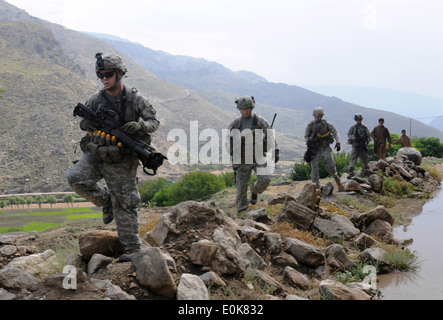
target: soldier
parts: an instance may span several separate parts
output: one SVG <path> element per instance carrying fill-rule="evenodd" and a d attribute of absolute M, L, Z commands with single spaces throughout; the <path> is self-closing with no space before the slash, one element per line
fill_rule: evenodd
<path fill-rule="evenodd" d="M 119 258 L 119 262 L 130 261 L 131 257 L 140 249 L 141 245 L 138 228 L 138 205 L 140 201 L 140 196 L 137 186 L 136 177 L 139 160 L 136 152 L 126 147 L 121 147 L 119 157 L 114 157 L 112 161 L 82 146 L 82 150 L 85 154 L 72 168 L 67 169 L 66 176 L 69 184 L 74 191 L 99 207 L 103 207 L 103 222 L 108 225 L 115 217 L 119 240 L 123 244 L 124 252 Z M 122 80 L 127 70 L 121 58 L 114 54 L 103 56 L 99 52 L 96 56 L 96 73 L 104 87 L 89 98 L 85 105 L 95 111 L 100 107 L 113 110 L 115 115 L 115 121 L 121 125 L 126 134 L 150 143 L 150 134 L 159 128 L 159 122 L 156 117 L 156 112 L 148 100 L 134 88 L 128 91 Z M 98 125 L 93 121 L 83 118 L 80 123 L 80 128 L 85 131 L 96 131 Z M 99 185 L 98 181 L 104 179 L 106 185 Z"/>
<path fill-rule="evenodd" d="M 318 189 L 320 189 L 319 176 L 319 163 L 322 157 L 325 160 L 327 172 L 333 177 L 337 184 L 340 191 L 344 191 L 344 188 L 337 173 L 332 149 L 329 145 L 336 141 L 335 148 L 337 151 L 341 151 L 341 144 L 340 137 L 334 126 L 328 121 L 323 119 L 324 113 L 323 109 L 320 107 L 316 107 L 313 111 L 314 120 L 309 123 L 305 131 L 305 141 L 309 146 L 311 141 L 315 151 L 310 161 L 311 169 L 311 181 L 315 183 Z"/>
<path fill-rule="evenodd" d="M 267 121 L 252 111 L 255 106 L 255 99 L 251 96 L 243 96 L 235 100 L 237 107 L 242 116 L 233 121 L 229 126 L 230 133 L 229 137 L 230 145 L 230 153 L 233 158 L 233 168 L 235 173 L 237 186 L 236 201 L 237 209 L 239 213 L 248 210 L 248 205 L 247 194 L 250 177 L 253 170 L 257 173 L 257 180 L 251 187 L 251 204 L 256 204 L 258 195 L 265 191 L 271 181 L 269 171 L 268 162 L 264 161 L 264 153 L 274 151 L 274 158 L 275 164 L 279 159 L 279 150 L 272 131 Z M 237 133 L 241 134 L 241 138 L 235 139 L 234 129 L 238 129 Z M 267 149 L 268 141 L 276 142 L 269 150 Z M 259 132 L 265 138 L 259 141 Z M 256 148 L 259 155 L 262 159 L 257 159 Z M 262 141 L 261 147 L 257 144 Z"/>
<path fill-rule="evenodd" d="M 386 141 L 387 139 L 389 143 L 388 148 L 390 148 L 392 143 L 392 139 L 390 135 L 389 130 L 384 125 L 384 119 L 380 117 L 379 121 L 379 125 L 375 127 L 371 133 L 371 136 L 374 141 L 374 152 L 376 153 L 378 160 L 385 159 L 386 155 Z"/>
<path fill-rule="evenodd" d="M 369 169 L 369 158 L 368 145 L 371 139 L 370 133 L 367 127 L 362 124 L 363 117 L 360 113 L 353 116 L 356 124 L 351 127 L 348 132 L 348 142 L 352 147 L 352 148 L 348 170 L 349 177 L 355 176 L 354 169 L 359 157 L 361 161 L 363 166 L 363 174 L 367 175 L 371 173 Z"/>

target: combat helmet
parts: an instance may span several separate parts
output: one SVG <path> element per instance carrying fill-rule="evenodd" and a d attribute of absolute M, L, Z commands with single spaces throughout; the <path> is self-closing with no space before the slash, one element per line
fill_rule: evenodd
<path fill-rule="evenodd" d="M 316 107 L 315 109 L 314 107 L 313 114 L 314 117 L 318 115 L 322 117 L 324 116 L 324 111 L 322 107 Z"/>
<path fill-rule="evenodd" d="M 97 53 L 95 57 L 96 57 L 97 60 L 95 66 L 95 70 L 97 75 L 98 75 L 100 71 L 108 69 L 113 69 L 121 72 L 126 75 L 127 70 L 124 64 L 122 59 L 118 56 L 114 54 L 110 54 L 108 55 L 102 56 L 102 53 Z"/>
<path fill-rule="evenodd" d="M 355 113 L 354 119 L 355 121 L 360 120 L 360 121 L 363 120 L 363 115 L 361 113 L 357 113 L 356 115 Z"/>
<path fill-rule="evenodd" d="M 237 104 L 237 108 L 240 109 L 251 109 L 255 107 L 255 100 L 253 96 L 243 96 L 236 99 L 235 102 Z"/>

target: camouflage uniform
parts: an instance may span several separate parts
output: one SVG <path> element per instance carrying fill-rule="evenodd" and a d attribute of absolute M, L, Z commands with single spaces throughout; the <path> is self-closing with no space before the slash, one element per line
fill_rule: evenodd
<path fill-rule="evenodd" d="M 319 178 L 319 163 L 322 157 L 325 162 L 327 171 L 335 180 L 341 192 L 343 187 L 337 174 L 335 162 L 332 149 L 330 145 L 335 139 L 336 143 L 335 148 L 340 151 L 341 140 L 337 131 L 333 125 L 327 120 L 322 119 L 318 121 L 314 120 L 310 122 L 306 128 L 304 137 L 307 144 L 309 139 L 315 136 L 316 142 L 316 152 L 311 161 L 311 172 L 310 176 L 312 182 L 316 184 L 317 188 L 320 188 Z M 314 108 L 314 117 L 318 113 L 323 117 L 323 109 L 319 108 Z"/>
<path fill-rule="evenodd" d="M 248 207 L 248 200 L 247 196 L 249 180 L 253 170 L 257 175 L 257 181 L 252 184 L 251 188 L 251 203 L 255 203 L 257 195 L 263 193 L 267 188 L 271 180 L 267 165 L 267 161 L 260 165 L 255 158 L 255 142 L 253 148 L 249 148 L 245 147 L 242 141 L 241 154 L 241 159 L 234 155 L 233 164 L 234 171 L 236 172 L 236 183 L 237 187 L 236 198 L 236 205 L 238 212 L 245 211 Z M 252 130 L 253 140 L 258 135 L 253 132 L 257 129 L 263 129 L 263 134 L 268 133 L 273 135 L 265 138 L 275 143 L 273 150 L 266 150 L 270 152 L 273 151 L 275 156 L 275 162 L 277 162 L 279 152 L 277 144 L 272 132 L 265 129 L 271 129 L 267 121 L 264 118 L 252 112 L 250 117 L 240 117 L 234 120 L 229 126 L 230 133 L 233 129 L 237 129 L 241 132 L 244 130 L 248 129 Z M 242 99 L 253 99 L 253 97 L 240 97 L 236 102 Z M 267 144 L 266 140 L 263 142 L 265 147 Z M 232 146 L 231 144 L 230 149 L 232 156 Z M 239 110 L 243 107 L 239 106 Z M 252 161 L 247 160 L 252 158 Z M 267 174 L 262 173 L 267 171 Z"/>
<path fill-rule="evenodd" d="M 348 174 L 353 177 L 354 173 L 354 169 L 357 162 L 360 157 L 363 167 L 363 174 L 367 174 L 370 173 L 369 166 L 369 158 L 368 145 L 371 139 L 371 136 L 368 128 L 360 122 L 354 125 L 349 129 L 348 134 L 348 142 L 352 147 L 348 169 Z M 354 119 L 357 121 L 358 119 L 361 120 L 363 119 L 361 115 L 357 114 Z"/>
<path fill-rule="evenodd" d="M 115 217 L 119 239 L 128 253 L 133 252 L 140 249 L 141 242 L 138 231 L 138 205 L 140 201 L 140 196 L 137 186 L 136 175 L 139 161 L 137 153 L 123 146 L 121 150 L 121 161 L 117 163 L 106 163 L 95 155 L 82 148 L 85 154 L 73 167 L 67 170 L 66 175 L 69 184 L 74 191 L 99 207 L 103 207 L 104 217 L 104 222 L 109 223 Z M 133 89 L 127 97 L 123 94 L 127 91 L 124 85 L 122 90 L 115 98 L 108 95 L 104 89 L 92 96 L 85 105 L 95 111 L 100 106 L 107 108 L 116 108 L 117 113 L 126 108 L 123 123 L 134 121 L 142 123 L 143 131 L 136 134 L 147 136 L 158 128 L 159 122 L 156 118 L 156 111 L 144 96 Z M 105 214 L 111 214 L 110 220 L 105 221 Z M 103 178 L 107 185 L 98 184 Z M 119 121 L 123 114 L 121 114 L 114 120 Z"/>

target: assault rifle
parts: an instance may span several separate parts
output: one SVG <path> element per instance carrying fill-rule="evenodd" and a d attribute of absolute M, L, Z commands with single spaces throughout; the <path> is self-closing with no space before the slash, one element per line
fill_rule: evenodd
<path fill-rule="evenodd" d="M 143 171 L 148 175 L 154 176 L 157 170 L 163 163 L 163 161 L 168 158 L 157 151 L 150 145 L 138 139 L 131 138 L 125 133 L 120 125 L 115 122 L 114 118 L 117 112 L 110 110 L 106 110 L 102 107 L 99 107 L 97 111 L 91 109 L 80 103 L 78 103 L 73 112 L 73 116 L 79 116 L 85 119 L 91 120 L 95 122 L 99 125 L 98 129 L 111 135 L 116 137 L 118 141 L 122 142 L 126 146 L 133 150 L 138 154 L 139 158 L 143 165 Z M 153 170 L 151 172 L 147 170 Z"/>
<path fill-rule="evenodd" d="M 307 146 L 307 150 L 304 155 L 304 161 L 305 161 L 309 163 L 311 162 L 317 151 L 316 138 L 317 140 L 317 133 L 315 130 L 313 134 L 311 137 L 310 136 L 307 143 L 306 144 Z"/>

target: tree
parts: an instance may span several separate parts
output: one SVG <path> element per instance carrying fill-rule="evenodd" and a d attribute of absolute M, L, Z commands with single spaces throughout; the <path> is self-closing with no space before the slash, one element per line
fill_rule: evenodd
<path fill-rule="evenodd" d="M 57 198 L 53 195 L 51 195 L 47 197 L 46 200 L 49 204 L 50 203 L 51 208 L 54 206 L 52 205 L 57 203 Z"/>
<path fill-rule="evenodd" d="M 32 196 L 28 196 L 25 200 L 26 203 L 28 207 L 28 209 L 30 209 L 30 205 L 34 202 L 34 198 Z"/>
<path fill-rule="evenodd" d="M 41 206 L 45 201 L 45 199 L 43 195 L 37 195 L 35 198 L 35 200 L 38 204 L 39 208 L 41 208 Z"/>
<path fill-rule="evenodd" d="M 74 198 L 72 194 L 66 194 L 63 198 L 63 200 L 66 204 L 67 202 L 68 208 L 70 203 L 72 208 L 73 206 Z"/>

